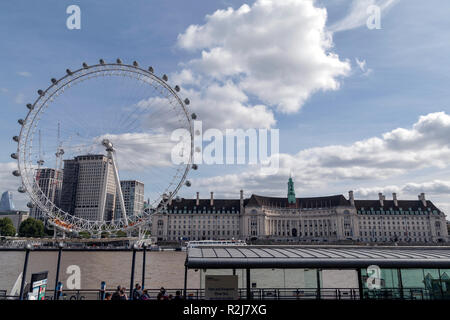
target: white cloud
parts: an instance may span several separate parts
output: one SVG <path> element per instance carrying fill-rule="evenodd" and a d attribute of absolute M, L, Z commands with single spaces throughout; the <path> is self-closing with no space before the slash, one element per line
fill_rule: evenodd
<path fill-rule="evenodd" d="M 192 71 L 188 69 L 183 69 L 181 72 L 175 73 L 171 75 L 170 81 L 175 84 L 192 85 L 199 85 L 200 83 L 200 79 L 199 75 L 194 75 Z"/>
<path fill-rule="evenodd" d="M 449 166 L 450 160 L 450 115 L 443 112 L 437 112 L 423 116 L 409 129 L 399 128 L 386 133 L 381 136 L 355 142 L 350 145 L 334 145 L 301 150 L 296 155 L 280 154 L 280 167 L 279 174 L 275 176 L 267 176 L 261 173 L 258 168 L 249 168 L 244 172 L 235 173 L 222 176 L 199 179 L 195 182 L 195 186 L 203 187 L 212 186 L 223 194 L 232 194 L 241 188 L 257 193 L 280 194 L 285 193 L 285 183 L 291 172 L 296 181 L 296 187 L 300 190 L 309 191 L 319 188 L 326 189 L 337 183 L 349 183 L 355 188 L 363 182 L 380 180 L 389 181 L 402 175 L 410 177 L 415 170 L 426 168 L 445 168 Z M 407 184 L 402 190 L 416 193 L 420 190 L 445 193 L 449 186 L 445 183 L 436 181 L 432 184 L 427 185 Z M 380 191 L 377 187 L 372 189 L 360 189 L 361 194 Z M 392 186 L 384 188 L 390 192 L 399 191 L 399 187 Z"/>
<path fill-rule="evenodd" d="M 207 82 L 206 89 L 199 89 L 199 96 L 209 96 L 208 90 L 215 88 L 216 83 L 229 85 L 231 80 L 235 90 L 241 90 L 240 97 L 253 95 L 264 104 L 277 107 L 279 111 L 288 113 L 298 111 L 311 95 L 318 91 L 335 90 L 339 88 L 339 78 L 348 75 L 351 67 L 349 61 L 341 61 L 337 55 L 331 51 L 333 45 L 331 35 L 325 28 L 327 14 L 325 9 L 316 7 L 314 0 L 289 0 L 285 1 L 265 0 L 258 0 L 252 5 L 243 5 L 238 9 L 229 8 L 225 10 L 218 10 L 210 15 L 206 15 L 206 24 L 189 26 L 184 33 L 178 36 L 178 47 L 196 52 L 201 49 L 201 56 L 187 63 L 185 74 L 200 74 Z M 246 113 L 256 106 L 242 106 L 242 98 L 235 103 L 236 112 L 230 112 L 239 116 L 242 111 Z M 267 115 L 261 106 L 260 113 Z"/>
<path fill-rule="evenodd" d="M 29 72 L 25 71 L 20 71 L 22 72 L 17 72 L 18 75 L 25 77 L 30 77 L 33 75 Z"/>
<path fill-rule="evenodd" d="M 395 193 L 411 196 L 415 196 L 417 198 L 417 194 L 424 193 L 429 194 L 437 196 L 448 195 L 450 192 L 450 181 L 436 180 L 430 180 L 432 181 L 420 182 L 412 182 L 406 183 L 402 185 L 392 185 L 377 187 L 361 188 L 355 189 L 355 195 L 365 198 L 368 198 L 376 196 L 381 192 L 381 193 L 389 195 Z"/>
<path fill-rule="evenodd" d="M 99 146 L 97 152 L 103 153 L 104 152 L 100 142 L 104 139 L 109 139 L 113 144 L 117 154 L 117 162 L 121 170 L 124 170 L 136 172 L 149 170 L 150 168 L 163 167 L 169 167 L 173 166 L 171 159 L 171 153 L 176 143 L 176 142 L 170 140 L 170 135 L 165 133 L 161 134 L 135 133 L 126 133 L 122 134 L 107 134 L 94 139 L 99 142 L 95 144 Z"/>
<path fill-rule="evenodd" d="M 0 88 L 0 92 L 6 94 L 4 93 L 8 93 L 10 91 L 6 88 L 2 88 L 4 87 Z"/>
<path fill-rule="evenodd" d="M 374 5 L 380 7 L 381 13 L 385 13 L 396 4 L 400 0 L 353 0 L 350 9 L 348 13 L 345 17 L 328 28 L 332 32 L 336 32 L 348 30 L 357 28 L 362 26 L 366 26 L 367 21 L 370 15 L 367 13 L 369 7 Z"/>
<path fill-rule="evenodd" d="M 201 90 L 191 89 L 186 92 L 192 102 L 191 107 L 203 122 L 203 129 L 214 128 L 222 129 L 231 128 L 269 128 L 274 126 L 276 122 L 273 112 L 263 105 L 252 105 L 248 103 L 248 96 L 230 81 L 223 84 L 212 83 Z"/>

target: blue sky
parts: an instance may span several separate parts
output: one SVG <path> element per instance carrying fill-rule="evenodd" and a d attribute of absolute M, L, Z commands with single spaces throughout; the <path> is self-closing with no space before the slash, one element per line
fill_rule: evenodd
<path fill-rule="evenodd" d="M 206 42 L 202 45 L 189 46 L 180 42 L 180 35 L 189 40 L 186 31 L 190 25 L 209 26 L 232 35 L 236 31 L 217 28 L 234 28 L 228 24 L 217 26 L 204 17 L 232 6 L 234 12 L 247 3 L 256 21 L 258 13 L 252 1 L 216 1 L 212 0 L 168 1 L 3 1 L 0 5 L 0 36 L 2 40 L 0 84 L 0 102 L 3 108 L 0 129 L 1 162 L 5 165 L 1 175 L 8 173 L 9 154 L 14 151 L 15 144 L 10 138 L 20 130 L 16 120 L 25 116 L 25 104 L 35 99 L 37 89 L 46 87 L 51 77 L 62 76 L 66 68 L 78 68 L 83 61 L 94 64 L 100 57 L 110 62 L 119 57 L 128 62 L 136 60 L 142 64 L 154 66 L 158 74 L 166 73 L 176 78 L 184 69 L 203 79 L 201 85 L 183 84 L 192 92 L 191 103 L 195 111 L 207 121 L 211 112 L 202 101 L 213 83 L 222 86 L 230 80 L 249 98 L 243 104 L 248 108 L 257 105 L 265 105 L 268 112 L 260 115 L 262 119 L 272 114 L 276 122 L 272 127 L 280 129 L 280 152 L 291 158 L 302 151 L 314 149 L 293 161 L 281 162 L 293 164 L 284 168 L 277 177 L 262 177 L 243 166 L 202 168 L 191 177 L 195 182 L 192 189 L 181 191 L 183 196 L 193 196 L 198 189 L 206 198 L 211 190 L 224 197 L 238 196 L 240 187 L 249 192 L 285 195 L 287 173 L 292 172 L 296 181 L 297 196 L 345 193 L 352 188 L 359 197 L 375 197 L 378 192 L 399 191 L 400 197 L 415 198 L 422 191 L 444 209 L 450 209 L 448 194 L 450 187 L 449 168 L 444 164 L 431 162 L 425 164 L 397 163 L 388 169 L 390 161 L 373 160 L 369 154 L 364 155 L 363 164 L 355 167 L 330 161 L 336 157 L 327 147 L 333 146 L 352 157 L 354 143 L 377 137 L 401 127 L 409 131 L 421 116 L 442 112 L 439 116 L 423 120 L 439 124 L 443 132 L 448 132 L 447 118 L 450 113 L 450 76 L 446 70 L 450 64 L 449 19 L 450 2 L 445 1 L 367 0 L 367 4 L 387 5 L 381 12 L 381 29 L 369 30 L 364 23 L 346 30 L 331 32 L 334 26 L 356 10 L 356 2 L 350 0 L 328 1 L 315 1 L 312 6 L 326 9 L 327 19 L 322 32 L 331 36 L 332 46 L 322 50 L 336 55 L 342 69 L 346 63 L 350 67 L 344 74 L 328 76 L 339 84 L 338 88 L 317 88 L 308 91 L 308 97 L 289 112 L 282 111 L 276 99 L 284 99 L 274 83 L 274 100 L 268 99 L 260 89 L 249 89 L 244 77 L 253 77 L 253 82 L 265 80 L 254 76 L 260 67 L 243 63 L 242 55 L 231 55 L 232 63 L 245 65 L 244 71 L 230 75 L 223 72 L 214 79 L 206 75 L 215 68 L 201 59 L 201 50 L 208 52 L 217 47 L 227 50 L 228 43 Z M 396 150 L 389 147 L 385 152 L 393 159 L 418 156 L 423 151 L 445 163 L 449 144 L 437 139 L 440 135 L 429 135 L 419 129 L 417 141 L 437 146 L 428 149 L 418 144 L 396 156 Z M 67 30 L 65 9 L 73 3 L 81 7 L 81 30 Z M 6 176 L 1 184 L 2 189 L 16 189 L 12 177 Z M 305 28 L 300 12 L 297 22 L 295 13 L 287 19 L 300 28 Z M 273 29 L 282 24 L 282 19 L 276 20 L 277 9 L 273 9 L 273 20 L 267 22 Z M 292 76 L 292 87 L 302 87 L 301 77 Z M 230 117 L 236 116 L 236 124 L 243 119 L 238 116 L 243 109 L 239 107 Z M 277 80 L 277 76 L 269 67 L 266 78 Z M 268 38 L 260 45 L 277 43 L 278 39 Z M 306 54 L 294 45 L 292 55 Z M 192 38 L 198 41 L 206 34 L 199 31 Z M 384 152 L 382 147 L 356 150 Z M 296 39 L 285 32 L 286 41 L 295 43 Z M 309 168 L 313 165 L 311 173 L 303 175 L 304 165 Z M 365 62 L 365 71 L 358 66 L 356 59 Z M 299 4 L 302 0 L 286 1 L 287 8 L 292 3 Z M 306 49 L 308 45 L 302 37 L 300 44 Z M 303 65 L 300 61 L 297 66 L 301 75 Z M 408 138 L 407 134 L 398 138 L 400 142 Z M 255 120 L 251 127 L 257 127 L 259 117 Z M 304 70 L 309 75 L 316 71 Z M 191 60 L 200 60 L 197 65 Z"/>

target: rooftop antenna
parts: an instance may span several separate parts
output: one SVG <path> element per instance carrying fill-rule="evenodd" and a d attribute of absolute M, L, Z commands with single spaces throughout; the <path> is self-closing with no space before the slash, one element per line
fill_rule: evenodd
<path fill-rule="evenodd" d="M 60 122 L 58 122 L 57 129 L 57 152 L 55 153 L 56 157 L 56 166 L 55 168 L 58 173 L 62 168 L 62 157 L 64 153 L 64 151 L 62 147 L 62 142 L 60 138 Z"/>
<path fill-rule="evenodd" d="M 44 159 L 43 161 L 42 156 L 41 139 L 41 130 L 38 131 L 39 141 L 38 147 L 39 151 L 39 159 L 37 160 L 38 168 L 39 170 L 40 168 L 44 163 Z"/>

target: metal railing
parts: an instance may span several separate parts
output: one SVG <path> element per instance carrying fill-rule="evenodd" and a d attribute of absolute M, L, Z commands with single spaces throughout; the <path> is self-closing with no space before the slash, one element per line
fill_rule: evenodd
<path fill-rule="evenodd" d="M 361 296 L 359 290 L 354 288 L 323 288 L 319 289 L 309 288 L 251 288 L 250 293 L 251 299 L 256 300 L 312 300 L 316 299 L 327 300 L 360 300 Z M 450 295 L 433 292 L 429 290 L 421 288 L 406 288 L 402 289 L 388 288 L 375 290 L 363 289 L 362 299 L 367 300 L 450 300 Z M 115 289 L 108 289 L 104 291 L 97 289 L 81 289 L 79 290 L 64 290 L 58 294 L 58 300 L 102 300 L 105 293 L 113 293 Z M 186 300 L 205 300 L 205 289 L 186 289 Z M 170 296 L 175 297 L 178 290 L 183 295 L 183 289 L 166 289 L 163 300 L 167 300 Z M 160 289 L 146 289 L 149 295 L 151 300 L 156 300 Z M 247 290 L 241 287 L 238 291 L 238 296 L 240 300 L 247 300 Z M 0 300 L 9 299 L 18 299 L 18 296 L 7 296 L 5 290 L 0 290 Z M 54 294 L 53 290 L 46 290 L 46 300 L 54 300 Z"/>

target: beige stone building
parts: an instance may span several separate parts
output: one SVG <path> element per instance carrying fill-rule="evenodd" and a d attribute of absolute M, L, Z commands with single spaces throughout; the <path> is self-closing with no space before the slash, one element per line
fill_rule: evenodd
<path fill-rule="evenodd" d="M 319 197 L 297 198 L 293 192 L 293 183 L 290 179 L 287 197 L 270 197 L 255 195 L 244 199 L 242 190 L 239 199 L 214 199 L 212 192 L 210 199 L 200 199 L 197 192 L 197 199 L 183 199 L 171 202 L 166 208 L 152 217 L 152 235 L 161 240 L 178 240 L 182 238 L 188 240 L 251 239 L 272 239 L 270 240 L 317 242 L 321 243 L 350 240 L 354 241 L 383 243 L 394 242 L 417 243 L 429 243 L 446 242 L 448 238 L 445 214 L 430 201 L 425 199 L 425 194 L 420 194 L 417 200 L 399 200 L 395 193 L 389 201 L 381 193 L 378 200 L 355 200 L 351 190 L 347 198 L 342 195 Z"/>

